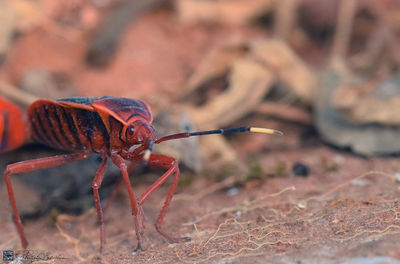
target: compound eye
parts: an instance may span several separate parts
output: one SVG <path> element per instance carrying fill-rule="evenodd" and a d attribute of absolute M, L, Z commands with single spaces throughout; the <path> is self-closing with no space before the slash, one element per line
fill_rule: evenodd
<path fill-rule="evenodd" d="M 127 128 L 126 133 L 126 137 L 127 139 L 132 137 L 135 131 L 135 127 L 132 125 L 131 125 Z"/>

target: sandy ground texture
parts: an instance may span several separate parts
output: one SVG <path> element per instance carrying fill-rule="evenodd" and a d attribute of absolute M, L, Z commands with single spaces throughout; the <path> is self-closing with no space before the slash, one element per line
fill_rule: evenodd
<path fill-rule="evenodd" d="M 244 187 L 233 187 L 224 181 L 217 183 L 206 178 L 204 174 L 197 175 L 190 186 L 180 188 L 173 200 L 165 221 L 164 229 L 170 233 L 189 237 L 193 240 L 186 243 L 170 244 L 156 232 L 152 224 L 155 220 L 167 190 L 167 185 L 154 193 L 144 205 L 146 219 L 143 250 L 133 254 L 136 244 L 132 217 L 130 213 L 128 199 L 124 189 L 106 214 L 106 245 L 103 254 L 99 254 L 99 230 L 94 209 L 90 209 L 79 216 L 60 214 L 55 219 L 48 214 L 36 220 L 25 221 L 24 226 L 30 245 L 31 254 L 50 257 L 44 263 L 254 263 L 339 263 L 361 263 L 367 259 L 373 263 L 398 263 L 400 242 L 400 210 L 399 206 L 400 184 L 395 175 L 399 170 L 400 164 L 397 158 L 384 158 L 364 159 L 323 146 L 317 146 L 307 149 L 282 151 L 263 154 L 259 161 L 266 167 L 281 161 L 289 165 L 300 160 L 310 167 L 309 177 L 295 177 L 286 172 L 280 177 L 268 178 L 254 184 L 248 184 Z M 20 250 L 20 242 L 11 217 L 4 184 L 1 184 L 1 226 L 0 249 Z M 135 187 L 135 192 L 140 193 L 147 187 L 145 182 Z M 25 199 L 29 199 L 29 193 L 24 191 Z M 150 173 L 150 178 L 156 177 Z"/>

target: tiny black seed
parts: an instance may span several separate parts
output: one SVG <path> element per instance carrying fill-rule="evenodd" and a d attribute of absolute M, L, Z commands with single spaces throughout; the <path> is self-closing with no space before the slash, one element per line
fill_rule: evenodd
<path fill-rule="evenodd" d="M 309 169 L 308 166 L 303 163 L 299 162 L 297 162 L 293 165 L 292 169 L 292 173 L 293 171 L 294 176 L 307 177 L 309 173 Z"/>

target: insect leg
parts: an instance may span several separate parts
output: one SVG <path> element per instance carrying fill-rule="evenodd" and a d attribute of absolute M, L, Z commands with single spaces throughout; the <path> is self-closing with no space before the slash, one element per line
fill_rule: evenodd
<path fill-rule="evenodd" d="M 144 192 L 138 200 L 138 204 L 142 205 L 147 198 L 163 183 L 174 173 L 174 177 L 170 186 L 166 199 L 158 217 L 155 226 L 157 231 L 163 236 L 171 243 L 175 243 L 188 241 L 191 239 L 186 237 L 180 238 L 176 238 L 169 235 L 164 232 L 161 228 L 162 223 L 168 208 L 170 202 L 173 196 L 179 179 L 180 173 L 178 163 L 174 158 L 159 154 L 151 154 L 149 160 L 148 165 L 166 169 L 169 169 Z"/>
<path fill-rule="evenodd" d="M 114 187 L 114 188 L 112 192 L 107 199 L 106 203 L 105 204 L 103 210 L 104 215 L 116 197 L 118 193 L 124 182 L 124 178 L 122 176 L 118 181 Z"/>
<path fill-rule="evenodd" d="M 142 207 L 138 205 L 135 199 L 129 178 L 127 167 L 126 163 L 122 157 L 114 153 L 111 157 L 115 165 L 121 170 L 123 177 L 124 180 L 127 187 L 131 204 L 132 210 L 132 214 L 134 215 L 135 219 L 135 227 L 138 243 L 136 248 L 135 251 L 142 249 L 141 246 L 142 241 L 141 237 L 143 232 L 143 219 L 144 215 L 143 212 Z"/>
<path fill-rule="evenodd" d="M 60 155 L 55 156 L 24 161 L 8 165 L 5 171 L 4 176 L 5 181 L 7 188 L 9 198 L 12 208 L 14 216 L 15 223 L 20 237 L 23 248 L 26 248 L 28 244 L 24 233 L 23 228 L 19 214 L 17 209 L 16 202 L 10 179 L 11 174 L 21 173 L 43 169 L 57 166 L 71 162 L 80 160 L 84 159 L 88 157 L 89 153 L 83 152 L 85 153 L 76 153 L 72 154 Z"/>
<path fill-rule="evenodd" d="M 139 155 L 139 153 L 146 149 L 147 145 L 145 144 L 140 146 L 132 152 L 122 152 L 120 153 L 121 157 L 125 159 L 126 160 L 130 160 L 131 162 L 128 166 L 128 173 L 131 173 L 136 165 L 140 162 L 142 161 L 141 155 Z M 121 177 L 115 186 L 110 196 L 109 196 L 103 209 L 103 210 L 104 215 L 115 198 L 121 187 L 124 182 L 124 178 L 122 177 Z"/>
<path fill-rule="evenodd" d="M 108 197 L 103 209 L 103 213 L 106 214 L 106 212 L 116 197 L 118 193 L 124 182 L 124 178 L 122 177 L 121 177 L 116 184 L 112 192 Z M 128 165 L 128 171 L 129 173 L 133 170 L 137 163 L 133 161 Z"/>
<path fill-rule="evenodd" d="M 104 228 L 104 221 L 102 208 L 101 206 L 99 193 L 98 191 L 104 178 L 105 173 L 106 169 L 107 158 L 103 157 L 102 161 L 96 173 L 96 175 L 92 183 L 92 187 L 93 191 L 94 199 L 98 221 L 100 224 L 100 250 L 99 248 L 100 253 L 102 252 L 105 241 Z"/>

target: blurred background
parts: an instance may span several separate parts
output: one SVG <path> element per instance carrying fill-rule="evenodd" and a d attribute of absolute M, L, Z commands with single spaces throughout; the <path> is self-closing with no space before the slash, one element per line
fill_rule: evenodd
<path fill-rule="evenodd" d="M 400 37 L 400 0 L 69 0 L 2 0 L 0 4 L 0 96 L 16 104 L 23 112 L 37 98 L 56 99 L 77 96 L 114 96 L 141 99 L 150 105 L 155 117 L 154 126 L 159 137 L 170 133 L 240 126 L 256 126 L 273 128 L 285 132 L 283 137 L 247 134 L 193 138 L 160 144 L 155 151 L 178 158 L 183 172 L 177 196 L 177 206 L 171 205 L 170 219 L 165 225 L 194 239 L 189 246 L 174 245 L 174 253 L 168 253 L 168 245 L 149 227 L 148 251 L 136 257 L 145 263 L 151 254 L 160 263 L 186 261 L 276 261 L 278 252 L 291 261 L 306 258 L 321 261 L 330 258 L 355 259 L 367 253 L 379 263 L 400 258 L 395 248 L 400 246 L 399 176 L 400 130 Z M 94 210 L 90 185 L 100 160 L 94 156 L 88 160 L 46 170 L 14 176 L 17 201 L 28 227 L 28 240 L 34 240 L 38 248 L 69 253 L 77 261 L 92 261 L 98 244 Z M 113 259 L 121 248 L 121 230 L 129 230 L 125 251 L 134 247 L 133 231 L 125 193 L 121 190 L 105 228 L 113 226 L 109 253 L 101 258 Z M 91 222 L 87 236 L 91 242 L 75 237 L 52 247 L 34 232 L 40 226 L 52 236 L 68 231 L 61 226 L 66 221 L 83 223 L 89 213 Z M 13 162 L 54 155 L 61 152 L 38 145 L 28 139 L 25 145 L 0 156 L 0 169 Z M 10 210 L 4 184 L 0 179 L 0 218 L 8 230 L 0 241 L 0 249 L 17 247 L 19 242 L 10 219 Z M 135 169 L 133 182 L 139 193 L 161 175 L 162 171 L 140 167 Z M 103 201 L 111 193 L 120 176 L 117 168 L 110 166 L 101 190 Z M 167 189 L 167 185 L 145 208 L 151 227 Z M 231 235 L 229 247 L 217 239 L 227 233 Z M 127 214 L 124 218 L 130 224 L 114 223 L 118 214 Z M 373 235 L 376 240 L 374 252 L 365 245 Z M 358 210 L 357 224 L 346 216 Z M 237 221 L 254 225 L 238 230 Z M 318 253 L 321 243 L 327 245 L 326 255 Z M 279 193 L 277 197 L 264 200 L 265 193 Z M 233 232 L 223 231 L 222 223 Z M 185 212 L 178 212 L 183 207 L 191 207 Z"/>

